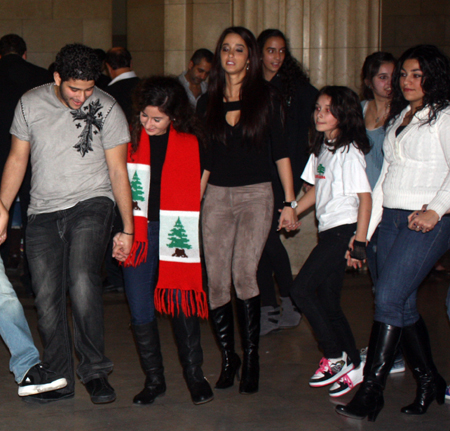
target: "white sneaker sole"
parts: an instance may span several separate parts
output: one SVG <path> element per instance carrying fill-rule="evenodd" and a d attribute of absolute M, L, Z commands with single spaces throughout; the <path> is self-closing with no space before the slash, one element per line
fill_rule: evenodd
<path fill-rule="evenodd" d="M 406 371 L 405 367 L 397 368 L 393 368 L 395 367 L 391 368 L 390 373 L 391 374 L 404 373 Z"/>
<path fill-rule="evenodd" d="M 35 385 L 30 385 L 19 387 L 18 391 L 18 395 L 22 397 L 25 396 L 33 395 L 46 392 L 63 388 L 67 385 L 67 381 L 64 377 L 54 381 L 47 384 Z"/>
<path fill-rule="evenodd" d="M 354 365 L 353 364 L 349 364 L 341 369 L 341 371 L 328 379 L 328 380 L 318 382 L 310 381 L 309 384 L 312 387 L 321 387 L 326 386 L 335 382 L 341 378 L 341 377 L 349 372 L 354 369 Z"/>

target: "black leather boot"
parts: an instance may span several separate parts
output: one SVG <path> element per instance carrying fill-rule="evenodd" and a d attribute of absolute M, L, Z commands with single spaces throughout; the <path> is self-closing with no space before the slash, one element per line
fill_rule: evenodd
<path fill-rule="evenodd" d="M 201 367 L 203 360 L 203 353 L 200 342 L 200 328 L 199 321 L 197 316 L 187 317 L 181 312 L 172 318 L 172 324 L 178 349 L 179 357 L 183 370 L 183 374 L 192 398 L 193 403 L 197 405 L 206 403 L 213 400 L 214 396 L 210 386 L 203 374 Z"/>
<path fill-rule="evenodd" d="M 410 326 L 403 328 L 401 343 L 405 357 L 412 368 L 413 374 L 417 381 L 417 385 L 416 396 L 412 404 L 402 408 L 401 412 L 411 415 L 420 415 L 426 413 L 429 406 L 435 398 L 438 404 L 444 404 L 445 398 L 446 382 L 438 372 L 434 363 L 432 356 L 430 343 L 427 328 L 421 316 L 416 323 Z"/>
<path fill-rule="evenodd" d="M 355 419 L 363 419 L 367 416 L 369 421 L 374 421 L 384 405 L 383 391 L 385 387 L 387 377 L 395 359 L 395 353 L 401 337 L 402 328 L 375 321 L 372 328 L 368 351 L 366 364 L 364 370 L 364 380 L 351 402 L 346 405 L 339 405 L 335 408 L 337 413 Z"/>
<path fill-rule="evenodd" d="M 215 335 L 222 354 L 222 366 L 221 373 L 217 382 L 214 388 L 221 389 L 225 389 L 233 386 L 235 376 L 239 377 L 239 370 L 241 363 L 239 356 L 235 353 L 234 330 L 234 322 L 233 311 L 231 301 L 229 303 L 210 311 L 210 315 Z"/>
<path fill-rule="evenodd" d="M 259 386 L 259 374 L 260 370 L 258 349 L 259 345 L 260 323 L 260 313 L 261 307 L 260 300 L 260 296 L 243 301 L 236 298 L 237 314 L 239 323 L 243 349 L 244 353 L 243 361 L 242 374 L 239 389 L 240 394 L 252 394 L 258 392 Z"/>
<path fill-rule="evenodd" d="M 157 319 L 147 324 L 141 325 L 132 325 L 132 327 L 142 367 L 146 375 L 145 385 L 143 390 L 133 398 L 133 404 L 146 405 L 153 403 L 155 399 L 165 393 L 166 389 L 160 344 L 159 334 L 157 324 Z"/>

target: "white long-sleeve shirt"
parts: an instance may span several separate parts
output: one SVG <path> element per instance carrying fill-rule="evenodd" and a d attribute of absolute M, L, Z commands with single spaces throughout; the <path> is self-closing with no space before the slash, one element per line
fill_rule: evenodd
<path fill-rule="evenodd" d="M 396 137 L 396 131 L 403 121 L 405 115 L 410 109 L 409 105 L 401 113 L 394 123 L 388 128 L 383 146 L 384 158 L 382 170 L 378 181 L 374 189 L 372 198 L 373 202 L 371 218 L 368 231 L 369 240 L 382 218 L 383 207 L 394 209 L 415 210 L 420 210 L 425 203 L 441 217 L 450 209 L 450 106 L 439 112 L 437 119 L 430 124 L 423 124 L 428 120 L 429 109 L 425 108 L 415 114 L 408 126 Z"/>

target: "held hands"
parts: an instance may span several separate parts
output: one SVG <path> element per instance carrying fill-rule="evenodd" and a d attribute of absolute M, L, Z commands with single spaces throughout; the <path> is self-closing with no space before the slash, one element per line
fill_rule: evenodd
<path fill-rule="evenodd" d="M 127 258 L 131 250 L 133 243 L 134 236 L 125 234 L 120 232 L 114 236 L 113 241 L 113 248 L 112 257 L 121 262 L 124 262 Z"/>
<path fill-rule="evenodd" d="M 433 210 L 428 210 L 427 205 L 423 205 L 422 210 L 412 212 L 408 217 L 408 228 L 415 231 L 425 233 L 429 232 L 434 229 L 435 225 L 439 222 L 439 215 Z"/>
<path fill-rule="evenodd" d="M 366 261 L 366 242 L 360 242 L 355 239 L 356 235 L 354 235 L 350 240 L 349 244 L 349 248 L 345 254 L 345 259 L 347 259 L 347 265 L 352 267 L 356 269 L 357 268 L 361 268 L 363 263 Z"/>
<path fill-rule="evenodd" d="M 295 209 L 288 207 L 284 207 L 283 209 L 278 211 L 281 213 L 277 230 L 279 231 L 284 228 L 287 232 L 298 229 L 301 223 L 297 218 L 297 215 Z"/>

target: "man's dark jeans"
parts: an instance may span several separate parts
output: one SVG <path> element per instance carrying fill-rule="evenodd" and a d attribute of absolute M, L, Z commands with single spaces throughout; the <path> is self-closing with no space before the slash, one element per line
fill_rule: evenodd
<path fill-rule="evenodd" d="M 26 236 L 27 244 L 27 253 L 38 314 L 38 323 L 44 347 L 43 361 L 55 372 L 64 376 L 69 383 L 60 393 L 74 392 L 74 369 L 71 336 L 67 318 L 67 292 L 70 296 L 73 319 L 74 339 L 75 349 L 80 362 L 76 372 L 83 383 L 96 378 L 105 376 L 113 369 L 113 363 L 104 356 L 104 331 L 102 293 L 101 267 L 110 235 L 114 204 L 108 197 L 97 197 L 78 203 L 75 207 L 56 212 L 29 216 Z"/>

